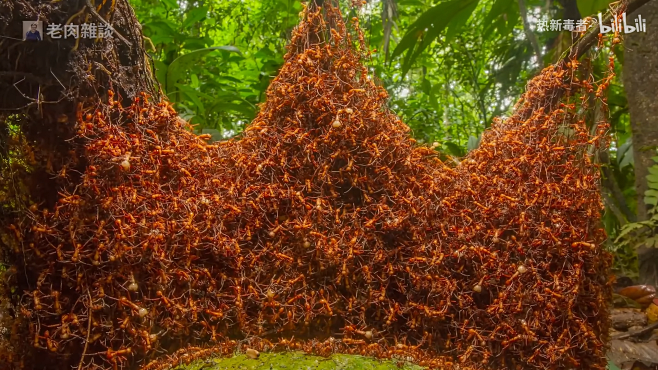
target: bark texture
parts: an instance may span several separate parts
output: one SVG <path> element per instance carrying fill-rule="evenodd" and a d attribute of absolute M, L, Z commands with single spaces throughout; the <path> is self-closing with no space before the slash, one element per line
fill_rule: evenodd
<path fill-rule="evenodd" d="M 54 210 L 61 191 L 72 191 L 80 181 L 80 176 L 86 165 L 82 159 L 84 148 L 76 134 L 80 128 L 80 118 L 108 100 L 108 90 L 112 90 L 122 105 L 130 105 L 137 94 L 144 91 L 157 98 L 161 90 L 153 77 L 147 55 L 144 50 L 141 29 L 127 0 L 106 1 L 80 0 L 53 1 L 3 0 L 0 4 L 0 85 L 0 224 L 8 222 L 32 207 L 43 206 Z M 37 285 L 37 277 L 32 275 L 29 268 L 12 257 L 16 247 L 9 247 L 6 228 L 0 228 L 0 263 L 14 266 L 0 275 L 0 369 L 15 368 L 40 368 L 32 365 L 44 357 L 42 352 L 32 353 L 35 349 L 24 345 L 27 338 L 34 338 L 34 328 L 29 326 L 18 307 L 23 291 L 18 289 L 13 294 L 8 285 L 16 286 L 18 279 L 26 279 L 31 290 Z M 79 25 L 84 23 L 109 25 L 114 31 L 111 38 L 48 37 L 47 25 Z M 22 41 L 24 21 L 43 21 L 42 41 Z"/>
<path fill-rule="evenodd" d="M 635 19 L 639 13 L 647 22 L 647 32 L 637 32 L 625 35 L 625 53 L 623 71 L 623 80 L 627 94 L 633 138 L 633 151 L 635 167 L 635 183 L 637 191 L 638 215 L 638 221 L 647 220 L 647 207 L 643 200 L 647 185 L 648 168 L 653 164 L 651 157 L 655 155 L 655 150 L 658 145 L 658 99 L 655 93 L 658 86 L 658 31 L 655 26 L 658 19 L 658 0 L 652 0 L 634 12 L 628 15 L 627 19 Z M 640 284 L 658 285 L 658 250 L 651 248 L 640 248 L 639 253 L 640 277 Z"/>

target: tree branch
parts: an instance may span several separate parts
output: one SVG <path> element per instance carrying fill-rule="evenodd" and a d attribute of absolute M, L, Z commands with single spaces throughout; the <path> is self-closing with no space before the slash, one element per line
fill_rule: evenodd
<path fill-rule="evenodd" d="M 602 184 L 612 196 L 628 222 L 635 222 L 636 220 L 635 214 L 631 211 L 619 186 L 610 167 L 611 161 L 610 161 L 608 149 L 606 148 L 598 151 L 599 162 L 601 163 L 601 170 L 603 175 L 602 180 Z"/>
<path fill-rule="evenodd" d="M 541 52 L 536 36 L 532 31 L 529 24 L 527 16 L 527 10 L 526 5 L 524 0 L 518 0 L 518 3 L 521 17 L 523 22 L 523 26 L 524 32 L 526 36 L 529 40 L 537 57 L 537 60 L 540 67 L 543 66 Z"/>
<path fill-rule="evenodd" d="M 610 209 L 617 219 L 621 227 L 629 222 L 624 215 L 619 209 L 604 187 L 600 185 L 600 191 L 603 196 L 604 204 Z"/>
<path fill-rule="evenodd" d="M 560 62 L 565 63 L 572 59 L 578 59 L 588 51 L 593 46 L 597 43 L 600 27 L 591 29 L 576 43 L 572 46 L 570 52 Z M 626 3 L 626 7 L 623 3 L 616 9 L 615 13 L 619 14 L 622 9 L 628 14 L 633 12 L 650 1 L 652 0 L 631 0 Z M 608 12 L 606 16 L 602 20 L 603 23 L 609 23 L 613 16 L 613 12 Z"/>

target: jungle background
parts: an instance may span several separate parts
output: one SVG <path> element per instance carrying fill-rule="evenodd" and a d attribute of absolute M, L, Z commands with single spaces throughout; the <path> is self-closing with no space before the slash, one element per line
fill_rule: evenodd
<path fill-rule="evenodd" d="M 415 139 L 438 149 L 446 160 L 458 162 L 470 151 L 478 147 L 481 133 L 492 125 L 494 117 L 507 117 L 525 89 L 526 83 L 544 68 L 562 58 L 578 37 L 567 30 L 551 30 L 550 21 L 589 19 L 619 3 L 606 0 L 369 0 L 359 11 L 351 9 L 349 0 L 324 0 L 339 3 L 348 18 L 358 16 L 372 54 L 365 62 L 376 83 L 390 93 L 389 107 L 410 126 Z M 300 0 L 131 0 L 144 35 L 144 44 L 161 88 L 183 118 L 191 122 L 198 133 L 211 134 L 215 141 L 237 136 L 256 115 L 265 98 L 265 91 L 283 63 L 283 56 L 302 7 Z M 658 84 L 658 34 L 653 30 L 658 19 L 658 0 L 653 0 L 628 17 L 632 21 L 639 13 L 647 22 L 648 32 L 624 35 L 622 44 L 613 48 L 616 77 L 607 92 L 607 110 L 595 109 L 588 113 L 589 124 L 608 120 L 612 139 L 610 149 L 596 154 L 602 173 L 600 192 L 605 206 L 603 220 L 607 235 L 606 248 L 615 254 L 615 275 L 633 279 L 623 285 L 640 284 L 658 287 L 658 155 L 656 151 L 658 144 L 658 102 L 655 98 L 655 88 Z M 657 338 L 658 302 L 654 292 L 639 289 L 652 311 L 613 311 L 613 351 L 617 351 L 617 361 L 610 362 L 635 364 L 636 357 L 627 362 L 627 352 L 642 350 L 629 340 L 641 336 L 652 345 L 652 365 L 658 364 Z M 607 47 L 590 49 L 582 60 L 584 70 L 600 82 L 604 78 L 610 59 L 609 39 Z M 327 368 L 355 368 L 332 359 Z M 548 30 L 539 31 L 539 20 L 548 21 Z M 20 130 L 9 124 L 10 135 L 20 136 Z M 633 307 L 632 298 L 619 304 Z M 311 359 L 311 365 L 317 367 L 319 359 Z M 607 117 L 597 115 L 605 110 Z M 11 268 L 3 276 L 11 276 Z M 303 360 L 294 358 L 295 365 Z"/>
<path fill-rule="evenodd" d="M 390 106 L 411 128 L 418 142 L 432 144 L 455 161 L 478 146 L 481 132 L 490 126 L 494 117 L 508 114 L 529 80 L 543 68 L 559 59 L 577 38 L 577 34 L 551 25 L 557 21 L 587 19 L 596 22 L 598 12 L 605 12 L 614 2 L 607 0 L 463 0 L 439 1 L 406 0 L 369 0 L 361 10 L 348 12 L 347 17 L 360 17 L 372 54 L 366 62 L 375 81 L 390 93 Z M 214 141 L 236 136 L 255 116 L 265 97 L 265 90 L 281 66 L 292 29 L 298 22 L 302 4 L 295 0 L 130 0 L 145 34 L 145 44 L 155 67 L 158 81 L 183 118 L 190 120 L 198 132 L 212 134 Z M 655 121 L 658 106 L 650 91 L 658 82 L 655 57 L 658 46 L 657 36 L 649 31 L 624 35 L 623 47 L 615 47 L 617 76 L 608 90 L 609 117 L 612 139 L 610 150 L 600 155 L 602 178 L 601 191 L 605 206 L 604 223 L 608 235 L 607 248 L 615 254 L 615 273 L 641 283 L 657 285 L 656 257 L 658 215 L 654 208 L 658 201 L 658 125 Z M 608 63 L 609 49 L 588 50 L 591 72 L 597 80 L 601 79 Z M 658 1 L 654 0 L 637 11 L 647 20 L 650 29 L 658 9 Z M 351 9 L 346 0 L 342 9 Z M 545 29 L 538 23 L 543 20 Z"/>

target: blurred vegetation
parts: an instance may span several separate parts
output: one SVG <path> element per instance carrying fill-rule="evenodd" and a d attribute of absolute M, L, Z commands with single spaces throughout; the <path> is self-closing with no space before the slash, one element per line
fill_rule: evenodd
<path fill-rule="evenodd" d="M 459 158 L 478 146 L 480 134 L 490 125 L 494 117 L 508 114 L 529 79 L 544 67 L 557 60 L 572 44 L 572 33 L 567 31 L 540 31 L 536 25 L 540 19 L 578 19 L 606 11 L 611 0 L 369 0 L 360 11 L 351 10 L 347 0 L 339 0 L 348 17 L 358 16 L 373 54 L 367 63 L 376 82 L 390 92 L 390 107 L 411 127 L 414 136 L 420 143 L 436 143 L 440 151 Z M 146 36 L 145 41 L 163 89 L 184 118 L 190 120 L 200 132 L 211 133 L 216 141 L 237 135 L 258 112 L 258 104 L 264 101 L 267 87 L 283 63 L 285 47 L 303 7 L 299 0 L 131 0 Z M 601 189 L 605 204 L 604 224 L 609 237 L 608 246 L 616 255 L 615 265 L 618 272 L 631 277 L 637 277 L 637 245 L 649 239 L 656 243 L 655 226 L 635 223 L 636 196 L 635 192 L 632 145 L 627 99 L 620 78 L 615 78 L 608 92 L 608 107 L 612 138 L 611 148 L 600 158 L 604 180 Z M 598 80 L 607 68 L 609 52 L 606 48 L 589 51 L 590 65 L 585 66 Z M 617 48 L 615 70 L 620 74 L 624 52 Z M 654 188 L 645 198 L 650 205 L 655 206 L 658 189 Z M 658 217 L 654 211 L 651 223 Z"/>

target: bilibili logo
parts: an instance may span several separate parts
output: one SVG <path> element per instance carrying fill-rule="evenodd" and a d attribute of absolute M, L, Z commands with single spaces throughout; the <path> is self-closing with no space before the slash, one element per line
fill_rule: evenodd
<path fill-rule="evenodd" d="M 601 13 L 598 13 L 599 26 L 601 34 L 605 34 L 609 32 L 631 33 L 638 32 L 646 32 L 646 19 L 643 19 L 640 14 L 634 21 L 635 26 L 628 24 L 627 20 L 627 16 L 625 12 L 622 15 L 622 21 L 620 22 L 619 18 L 615 17 L 609 26 L 603 24 L 602 15 Z"/>

